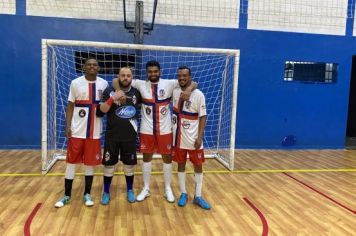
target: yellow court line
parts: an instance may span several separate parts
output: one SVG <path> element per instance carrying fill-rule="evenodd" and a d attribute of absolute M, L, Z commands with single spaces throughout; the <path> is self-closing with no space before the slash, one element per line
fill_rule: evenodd
<path fill-rule="evenodd" d="M 332 172 L 356 172 L 356 169 L 289 169 L 285 170 L 281 169 L 277 169 L 275 170 L 236 170 L 232 171 L 226 170 L 205 170 L 204 173 L 207 174 L 230 174 L 234 173 L 238 174 L 249 173 L 281 173 L 286 172 L 293 173 L 309 173 Z M 0 177 L 36 177 L 45 176 L 40 173 L 0 173 Z M 64 173 L 47 173 L 46 176 L 64 176 Z M 161 171 L 153 171 L 152 174 L 155 175 L 159 175 L 164 173 Z M 113 174 L 118 175 L 124 175 L 124 172 L 116 172 Z M 104 174 L 102 173 L 96 173 L 93 175 L 97 176 L 101 176 Z M 84 173 L 76 173 L 77 176 L 84 176 Z M 195 173 L 192 171 L 186 171 L 186 173 L 190 174 Z M 142 172 L 135 172 L 136 175 L 142 175 Z M 178 173 L 175 171 L 173 171 L 173 173 Z"/>

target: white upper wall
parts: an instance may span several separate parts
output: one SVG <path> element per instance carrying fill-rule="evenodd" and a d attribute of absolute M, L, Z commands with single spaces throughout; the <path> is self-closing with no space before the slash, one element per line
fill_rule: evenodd
<path fill-rule="evenodd" d="M 0 3 L 0 14 L 16 14 L 16 0 L 1 0 Z"/>
<path fill-rule="evenodd" d="M 281 31 L 327 34 L 336 35 L 345 35 L 348 0 L 249 0 L 248 11 L 248 29 L 255 29 Z"/>
<path fill-rule="evenodd" d="M 185 25 L 216 27 L 237 28 L 239 23 L 239 0 L 159 0 L 157 8 L 156 22 L 162 24 Z M 123 0 L 27 0 L 27 15 L 55 17 L 77 18 L 84 19 L 113 20 L 123 21 Z M 154 0 L 144 0 L 144 10 L 145 22 L 150 22 L 152 16 L 153 4 Z M 135 0 L 127 0 L 127 16 L 130 21 L 134 21 Z"/>
<path fill-rule="evenodd" d="M 248 0 L 248 6 L 241 6 L 242 11 L 248 14 L 248 29 L 295 32 L 323 34 L 340 35 L 345 35 L 346 30 L 347 6 L 348 0 Z M 156 23 L 163 24 L 213 27 L 238 28 L 239 22 L 240 0 L 159 0 L 157 10 L 156 19 Z M 26 0 L 26 14 L 36 16 L 88 19 L 123 21 L 123 0 Z M 0 0 L 0 14 L 16 14 L 16 0 Z M 143 0 L 144 4 L 144 18 L 147 23 L 151 21 L 154 0 Z M 134 21 L 135 4 L 136 0 L 126 0 L 127 4 L 127 17 L 128 21 Z M 356 36 L 356 24 L 354 24 L 353 34 Z M 351 7 L 355 7 L 354 3 Z"/>

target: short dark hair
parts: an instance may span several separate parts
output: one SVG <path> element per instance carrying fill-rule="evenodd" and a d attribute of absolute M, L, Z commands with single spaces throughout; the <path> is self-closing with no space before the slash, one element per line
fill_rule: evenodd
<path fill-rule="evenodd" d="M 160 65 L 158 61 L 152 60 L 150 62 L 149 60 L 146 64 L 146 69 L 149 67 L 158 67 L 160 70 Z"/>
<path fill-rule="evenodd" d="M 191 71 L 190 67 L 186 66 L 179 66 L 178 70 L 185 70 L 185 69 L 189 71 L 189 75 L 191 75 Z"/>

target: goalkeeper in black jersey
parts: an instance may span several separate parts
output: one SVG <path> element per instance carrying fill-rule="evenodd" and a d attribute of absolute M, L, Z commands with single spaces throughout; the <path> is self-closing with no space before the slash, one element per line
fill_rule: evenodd
<path fill-rule="evenodd" d="M 110 195 L 109 193 L 115 166 L 120 159 L 123 163 L 127 187 L 127 198 L 130 203 L 136 202 L 136 198 L 133 191 L 134 172 L 135 166 L 137 163 L 136 146 L 137 128 L 137 119 L 138 109 L 142 99 L 139 91 L 131 86 L 132 78 L 133 77 L 131 68 L 124 67 L 119 70 L 119 79 L 120 91 L 115 91 L 114 87 L 109 87 L 104 90 L 102 100 L 100 105 L 100 109 L 97 109 L 96 116 L 103 116 L 107 113 L 107 122 L 103 158 L 102 162 L 104 166 L 104 188 L 101 203 L 106 206 L 110 201 Z"/>

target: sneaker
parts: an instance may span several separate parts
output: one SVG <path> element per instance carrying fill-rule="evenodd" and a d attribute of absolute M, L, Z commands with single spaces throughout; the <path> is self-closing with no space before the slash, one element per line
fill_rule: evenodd
<path fill-rule="evenodd" d="M 193 204 L 197 205 L 206 210 L 210 210 L 211 208 L 211 206 L 201 197 L 194 197 Z"/>
<path fill-rule="evenodd" d="M 169 203 L 173 203 L 175 200 L 175 198 L 172 191 L 171 187 L 167 187 L 169 188 L 166 188 L 165 193 L 164 195 L 166 199 Z"/>
<path fill-rule="evenodd" d="M 178 201 L 178 206 L 183 207 L 186 205 L 188 197 L 187 193 L 182 193 Z"/>
<path fill-rule="evenodd" d="M 104 205 L 108 205 L 110 201 L 110 194 L 105 192 L 103 192 L 101 200 L 101 204 Z"/>
<path fill-rule="evenodd" d="M 128 202 L 133 203 L 136 201 L 136 198 L 134 194 L 133 190 L 129 190 L 127 193 L 127 198 Z"/>
<path fill-rule="evenodd" d="M 60 199 L 60 200 L 56 202 L 54 206 L 57 208 L 61 208 L 62 207 L 70 202 L 70 197 L 68 196 L 64 196 L 64 197 Z"/>
<path fill-rule="evenodd" d="M 86 193 L 83 197 L 83 201 L 87 207 L 90 207 L 94 205 L 93 199 L 92 199 L 91 195 L 87 193 L 87 195 Z"/>
<path fill-rule="evenodd" d="M 146 198 L 150 196 L 150 190 L 147 188 L 143 188 L 143 189 L 139 195 L 138 195 L 136 199 L 138 202 L 142 201 Z"/>

